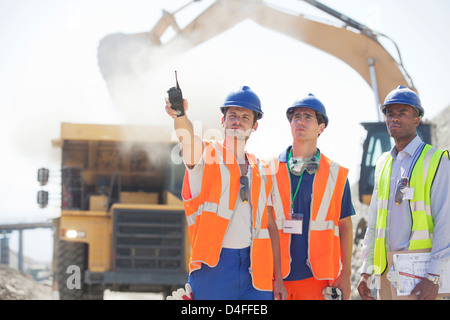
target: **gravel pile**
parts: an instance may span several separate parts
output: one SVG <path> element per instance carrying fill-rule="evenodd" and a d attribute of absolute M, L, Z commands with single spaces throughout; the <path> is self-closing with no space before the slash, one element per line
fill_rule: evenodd
<path fill-rule="evenodd" d="M 52 287 L 41 284 L 33 279 L 31 275 L 11 268 L 0 263 L 0 300 L 52 300 Z"/>

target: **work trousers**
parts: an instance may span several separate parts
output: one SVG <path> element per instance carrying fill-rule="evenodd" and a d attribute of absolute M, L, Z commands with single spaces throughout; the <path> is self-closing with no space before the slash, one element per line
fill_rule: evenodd
<path fill-rule="evenodd" d="M 321 292 L 328 286 L 329 282 L 328 280 L 318 280 L 312 277 L 306 279 L 294 281 L 283 281 L 288 294 L 287 300 L 325 300 L 324 296 Z"/>
<path fill-rule="evenodd" d="M 254 288 L 252 283 L 252 279 L 249 271 L 250 265 L 250 247 L 242 249 L 231 249 L 223 248 L 221 252 L 218 264 L 214 267 L 210 267 L 202 263 L 201 269 L 194 271 L 190 274 L 189 281 L 193 292 L 194 300 L 273 300 L 273 291 L 261 291 Z"/>

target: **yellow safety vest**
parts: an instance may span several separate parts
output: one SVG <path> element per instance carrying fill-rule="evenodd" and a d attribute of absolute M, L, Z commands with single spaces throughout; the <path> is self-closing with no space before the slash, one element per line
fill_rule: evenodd
<path fill-rule="evenodd" d="M 444 154 L 448 157 L 448 151 L 441 150 L 427 144 L 425 144 L 417 160 L 413 165 L 410 180 L 410 187 L 414 189 L 414 194 L 413 199 L 409 201 L 412 218 L 412 230 L 409 242 L 409 246 L 408 250 L 425 249 L 432 247 L 432 238 L 434 227 L 433 220 L 431 214 L 431 189 L 434 178 L 441 159 Z M 386 245 L 385 241 L 387 217 L 389 198 L 390 178 L 393 159 L 389 152 L 385 152 L 378 160 L 375 171 L 375 187 L 378 187 L 378 197 L 377 201 L 378 209 L 376 225 L 376 230 L 374 254 L 374 274 L 383 274 L 387 267 L 386 260 Z"/>

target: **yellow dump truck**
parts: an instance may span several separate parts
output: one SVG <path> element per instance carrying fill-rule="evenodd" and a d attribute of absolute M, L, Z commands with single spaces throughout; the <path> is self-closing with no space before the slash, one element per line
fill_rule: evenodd
<path fill-rule="evenodd" d="M 183 207 L 180 194 L 185 165 L 171 161 L 171 155 L 178 155 L 176 144 L 170 141 L 160 128 L 146 126 L 97 125 L 61 123 L 61 138 L 52 142 L 61 148 L 61 216 L 55 220 L 55 233 L 54 264 L 60 299 L 102 299 L 104 289 L 122 291 L 169 292 L 184 285 L 188 281 L 187 266 L 189 247 Z"/>

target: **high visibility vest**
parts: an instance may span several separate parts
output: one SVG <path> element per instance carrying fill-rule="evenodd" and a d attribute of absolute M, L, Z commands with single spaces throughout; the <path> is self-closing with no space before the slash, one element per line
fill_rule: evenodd
<path fill-rule="evenodd" d="M 315 278 L 321 280 L 327 280 L 334 281 L 338 277 L 341 267 L 340 251 L 339 224 L 343 194 L 348 174 L 348 170 L 321 154 L 318 171 L 314 177 L 308 237 L 309 248 L 308 253 L 308 263 Z M 281 162 L 275 159 L 271 169 L 276 171 L 273 180 L 273 206 L 280 239 L 281 263 L 283 279 L 289 275 L 291 260 L 290 252 L 291 234 L 283 233 L 283 221 L 291 219 L 291 209 L 292 201 L 290 177 L 287 163 Z"/>
<path fill-rule="evenodd" d="M 191 197 L 188 176 L 190 172 L 186 171 L 183 184 L 182 193 L 191 247 L 191 252 L 189 268 L 191 272 L 200 269 L 202 263 L 214 268 L 218 264 L 223 241 L 230 221 L 233 217 L 240 188 L 240 170 L 233 153 L 217 142 L 213 141 L 205 141 L 206 149 L 206 156 L 200 194 L 193 198 Z M 271 242 L 268 230 L 268 214 L 266 201 L 272 187 L 271 173 L 269 167 L 251 154 L 246 154 L 252 170 L 251 194 L 252 226 L 251 260 L 250 271 L 254 287 L 259 290 L 272 291 L 273 267 L 273 258 Z"/>
<path fill-rule="evenodd" d="M 412 230 L 409 242 L 408 250 L 427 249 L 432 247 L 432 240 L 434 225 L 431 213 L 431 187 L 438 167 L 441 159 L 444 154 L 448 157 L 448 152 L 443 150 L 438 149 L 428 144 L 423 144 L 421 152 L 416 161 L 412 164 L 413 168 L 411 172 L 410 182 L 410 188 L 414 188 L 414 194 L 413 199 L 409 201 L 412 219 Z M 378 209 L 376 225 L 374 255 L 374 273 L 379 275 L 384 273 L 387 267 L 386 258 L 386 246 L 385 239 L 390 187 L 390 178 L 393 159 L 388 151 L 381 156 L 377 162 L 375 172 L 375 187 L 378 191 L 378 196 L 377 203 Z"/>

